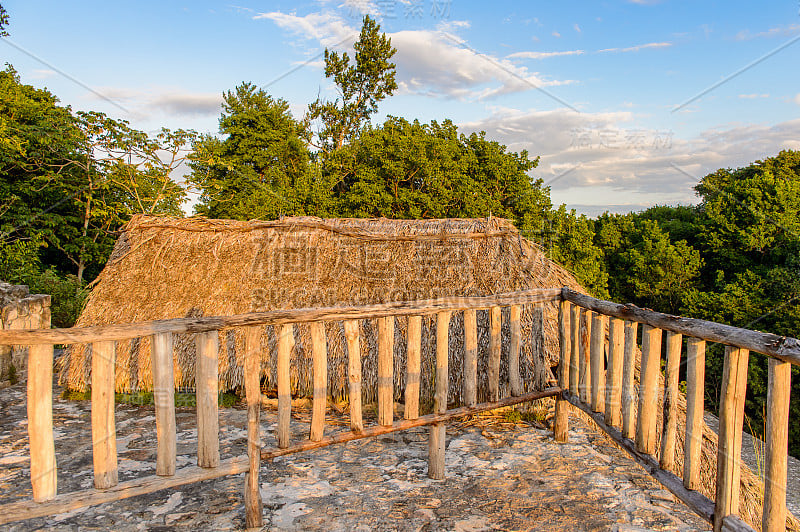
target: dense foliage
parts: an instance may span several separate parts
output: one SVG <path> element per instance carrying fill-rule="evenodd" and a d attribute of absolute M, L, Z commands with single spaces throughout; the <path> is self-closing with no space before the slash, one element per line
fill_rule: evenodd
<path fill-rule="evenodd" d="M 721 169 L 704 177 L 696 187 L 700 202 L 696 207 L 674 207 L 660 206 L 629 215 L 603 215 L 596 220 L 594 244 L 602 253 L 609 278 L 608 289 L 612 299 L 632 302 L 658 310 L 711 320 L 736 326 L 796 337 L 800 336 L 800 151 L 782 151 L 776 156 L 736 169 Z M 751 431 L 763 432 L 767 382 L 765 357 L 753 353 L 750 361 L 746 410 Z M 721 345 L 712 345 L 708 353 L 706 372 L 706 406 L 713 411 L 718 407 L 724 353 Z M 800 371 L 794 367 L 791 419 L 800 419 Z M 800 456 L 800 426 L 793 423 L 790 427 L 790 446 L 792 455 Z"/>
<path fill-rule="evenodd" d="M 23 84 L 14 68 L 9 65 L 0 75 L 0 254 L 3 258 L 0 279 L 7 282 L 28 284 L 33 291 L 54 294 L 53 321 L 58 325 L 72 325 L 79 311 L 86 282 L 98 275 L 109 255 L 120 227 L 135 213 L 178 214 L 185 197 L 184 189 L 173 181 L 170 174 L 181 163 L 183 146 L 194 137 L 192 132 L 162 130 L 153 137 L 131 128 L 126 123 L 95 112 L 72 112 L 71 108 L 59 106 L 57 97 L 48 91 Z"/>

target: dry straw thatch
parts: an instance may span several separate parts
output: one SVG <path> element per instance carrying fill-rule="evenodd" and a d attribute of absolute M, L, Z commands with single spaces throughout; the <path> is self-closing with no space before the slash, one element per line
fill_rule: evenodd
<path fill-rule="evenodd" d="M 167 218 L 138 216 L 127 224 L 76 325 L 83 326 L 183 317 L 227 315 L 271 309 L 353 305 L 454 296 L 478 296 L 534 288 L 581 287 L 567 271 L 546 258 L 545 253 L 518 233 L 510 222 L 499 218 L 424 220 L 286 218 L 273 222 Z M 520 368 L 527 390 L 541 389 L 547 382 L 557 352 L 556 305 L 545 305 L 545 354 L 531 348 L 533 308 L 526 305 L 522 317 L 523 339 Z M 149 338 L 118 343 L 116 385 L 118 391 L 152 389 Z M 238 390 L 242 385 L 242 333 L 237 330 L 220 331 L 220 390 Z M 329 355 L 329 393 L 336 400 L 347 396 L 346 349 L 341 322 L 326 324 Z M 291 363 L 293 392 L 303 395 L 312 393 L 309 327 L 299 325 Z M 368 402 L 375 399 L 377 376 L 377 320 L 361 320 L 364 398 Z M 83 390 L 89 386 L 91 356 L 86 346 L 74 346 L 64 359 L 60 379 L 69 388 Z M 456 312 L 451 323 L 451 402 L 459 403 L 463 354 L 463 316 Z M 424 319 L 422 362 L 422 404 L 431 401 L 435 345 L 434 317 Z M 190 334 L 176 338 L 175 386 L 193 387 L 195 347 Z M 273 327 L 266 327 L 262 337 L 262 365 L 264 389 L 276 388 L 276 339 Z M 398 317 L 395 329 L 395 397 L 401 399 L 404 388 L 407 319 Z M 484 398 L 488 336 L 488 312 L 478 311 L 480 396 Z M 503 336 L 508 339 L 508 327 L 504 324 Z"/>

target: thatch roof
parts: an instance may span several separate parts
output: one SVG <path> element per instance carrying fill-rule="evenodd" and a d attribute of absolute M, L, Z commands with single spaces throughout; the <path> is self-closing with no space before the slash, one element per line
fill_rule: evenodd
<path fill-rule="evenodd" d="M 165 218 L 138 216 L 127 224 L 76 325 L 83 326 L 194 316 L 230 315 L 259 310 L 368 304 L 449 296 L 478 296 L 526 289 L 568 286 L 583 291 L 569 272 L 548 259 L 542 250 L 521 236 L 510 222 L 499 218 L 423 220 L 285 218 L 279 221 L 233 221 L 198 218 Z M 119 391 L 152 389 L 149 338 L 118 343 L 116 387 Z M 520 369 L 528 390 L 544 387 L 557 357 L 556 306 L 550 303 L 545 310 L 546 355 L 532 353 L 530 342 L 524 342 Z M 242 384 L 242 334 L 234 330 L 220 332 L 220 389 L 238 389 Z M 334 399 L 347 396 L 346 348 L 340 323 L 328 323 L 329 390 Z M 292 389 L 304 395 L 312 391 L 308 327 L 299 325 L 292 360 Z M 91 359 L 84 347 L 72 348 L 62 366 L 61 382 L 75 389 L 87 389 Z M 365 400 L 373 400 L 377 375 L 375 320 L 362 321 Z M 463 347 L 462 316 L 457 312 L 451 326 L 451 402 L 460 400 Z M 192 387 L 194 372 L 194 345 L 190 336 L 176 339 L 175 386 Z M 430 395 L 434 360 L 433 318 L 424 319 L 422 385 L 425 394 Z M 405 370 L 406 318 L 397 318 L 395 345 L 396 398 L 402 397 Z M 267 326 L 263 338 L 264 388 L 275 388 L 276 340 L 273 328 Z M 488 342 L 487 312 L 479 312 L 479 364 L 485 367 Z M 530 337 L 533 309 L 528 305 L 523 311 L 523 336 Z M 479 384 L 479 397 L 487 384 Z"/>

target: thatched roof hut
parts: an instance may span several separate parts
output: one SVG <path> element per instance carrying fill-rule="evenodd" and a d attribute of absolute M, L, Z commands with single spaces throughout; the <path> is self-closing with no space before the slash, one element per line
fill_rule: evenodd
<path fill-rule="evenodd" d="M 535 288 L 571 287 L 583 291 L 573 277 L 549 259 L 541 249 L 521 236 L 510 222 L 499 218 L 423 220 L 285 218 L 279 221 L 238 221 L 137 216 L 126 225 L 78 320 L 78 326 L 133 322 L 167 318 L 227 315 L 271 309 L 354 305 L 451 296 L 477 296 Z M 152 389 L 149 338 L 118 343 L 116 389 L 120 391 Z M 545 307 L 545 353 L 534 353 L 529 342 L 523 342 L 521 373 L 528 389 L 545 387 L 557 352 L 556 307 L 552 304 Z M 235 390 L 242 386 L 242 334 L 237 330 L 220 331 L 220 390 Z M 341 323 L 328 323 L 329 391 L 336 400 L 347 396 L 346 349 Z M 297 394 L 309 394 L 312 389 L 310 338 L 306 325 L 298 327 L 292 361 L 292 388 Z M 68 352 L 62 365 L 60 381 L 75 390 L 89 387 L 90 357 L 85 347 L 77 346 Z M 374 400 L 377 375 L 375 320 L 362 321 L 363 370 L 365 401 Z M 175 386 L 193 387 L 195 346 L 188 335 L 176 340 Z M 451 323 L 451 401 L 459 401 L 463 347 L 462 318 L 458 312 Z M 424 319 L 421 388 L 429 396 L 435 356 L 432 330 L 433 318 Z M 271 326 L 263 332 L 263 388 L 275 388 L 276 338 Z M 401 398 L 404 387 L 406 318 L 398 318 L 395 335 L 396 397 Z M 485 367 L 488 342 L 488 313 L 478 311 L 480 364 Z M 523 335 L 531 335 L 533 309 L 527 305 L 523 313 Z M 479 382 L 479 398 L 487 384 Z"/>

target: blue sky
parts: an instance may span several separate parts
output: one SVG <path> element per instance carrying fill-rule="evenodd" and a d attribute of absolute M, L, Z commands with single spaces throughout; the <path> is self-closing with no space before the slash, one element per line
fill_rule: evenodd
<path fill-rule="evenodd" d="M 221 93 L 247 80 L 288 101 L 297 119 L 317 96 L 334 96 L 332 86 L 323 76 L 321 55 L 324 48 L 350 50 L 365 12 L 377 18 L 395 46 L 399 91 L 381 105 L 376 122 L 388 114 L 425 121 L 451 119 L 466 133 L 482 130 L 514 151 L 526 150 L 542 160 L 532 174 L 550 183 L 552 200 L 591 215 L 607 210 L 622 212 L 655 204 L 695 203 L 692 186 L 705 174 L 721 167 L 737 167 L 787 148 L 800 150 L 800 1 L 760 2 L 708 2 L 642 0 L 595 2 L 469 2 L 462 0 L 346 0 L 298 2 L 154 2 L 118 3 L 3 0 L 11 18 L 10 37 L 0 44 L 1 59 L 14 65 L 25 83 L 48 88 L 73 109 L 98 109 L 148 131 L 164 126 L 216 133 Z"/>

